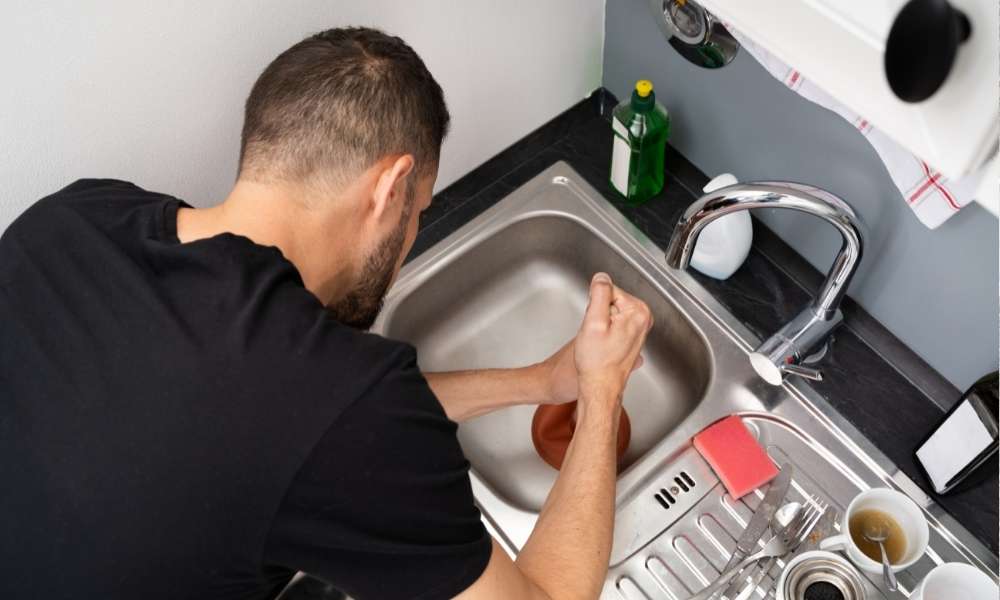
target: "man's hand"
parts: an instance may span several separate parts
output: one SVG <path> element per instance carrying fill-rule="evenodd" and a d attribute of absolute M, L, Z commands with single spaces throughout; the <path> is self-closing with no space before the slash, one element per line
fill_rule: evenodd
<path fill-rule="evenodd" d="M 580 330 L 574 342 L 574 359 L 580 390 L 597 393 L 581 393 L 581 400 L 588 397 L 597 398 L 604 402 L 611 398 L 616 409 L 620 404 L 621 395 L 630 374 L 638 365 L 642 346 L 653 323 L 651 312 L 646 304 L 615 286 L 607 274 L 598 272 L 591 281 L 590 301 Z"/>
<path fill-rule="evenodd" d="M 551 356 L 541 363 L 546 375 L 545 379 L 547 400 L 542 403 L 549 404 L 560 404 L 576 400 L 579 395 L 579 376 L 576 357 L 576 342 L 580 335 L 578 334 Z M 612 288 L 612 301 L 616 290 L 623 304 L 634 311 L 644 311 L 649 318 L 647 329 L 652 326 L 652 319 L 645 304 L 615 287 L 605 273 L 598 273 L 592 282 L 592 295 L 595 290 L 595 282 L 599 284 L 598 291 L 607 287 Z M 641 354 L 633 361 L 631 371 L 639 368 L 643 361 Z M 621 311 L 620 307 L 612 303 L 609 309 L 609 315 Z M 586 317 L 580 331 L 587 322 Z M 590 357 L 584 356 L 584 361 Z M 594 336 L 588 336 L 589 340 Z"/>

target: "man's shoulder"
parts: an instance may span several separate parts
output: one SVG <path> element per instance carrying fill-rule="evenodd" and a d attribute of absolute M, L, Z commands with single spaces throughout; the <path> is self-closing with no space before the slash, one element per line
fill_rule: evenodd
<path fill-rule="evenodd" d="M 72 182 L 50 196 L 68 195 L 73 194 L 86 193 L 92 191 L 129 191 L 141 193 L 152 193 L 129 181 L 113 178 L 81 178 Z"/>
<path fill-rule="evenodd" d="M 13 222 L 5 233 L 13 235 L 19 233 L 29 233 L 33 235 L 50 231 L 68 217 L 82 216 L 97 217 L 110 209 L 119 209 L 124 206 L 135 208 L 152 203 L 160 202 L 171 197 L 164 194 L 148 191 L 130 182 L 114 179 L 79 179 L 57 191 L 36 201 Z"/>
<path fill-rule="evenodd" d="M 253 299 L 225 311 L 234 317 L 232 323 L 241 360 L 271 365 L 259 375 L 266 378 L 279 372 L 318 391 L 322 395 L 332 388 L 343 398 L 354 400 L 378 389 L 385 390 L 398 381 L 401 374 L 419 374 L 415 348 L 408 343 L 354 328 L 340 322 L 307 290 L 298 282 L 294 272 L 290 271 L 284 281 L 271 283 L 255 292 Z M 234 347 L 222 340 L 222 347 Z"/>
<path fill-rule="evenodd" d="M 147 190 L 131 182 L 117 179 L 101 178 L 82 178 L 69 184 L 57 191 L 42 198 L 35 203 L 32 208 L 43 208 L 77 203 L 126 201 L 133 202 L 153 202 L 171 197 L 164 194 Z"/>
<path fill-rule="evenodd" d="M 339 364 L 337 369 L 341 374 L 361 378 L 371 378 L 373 382 L 383 380 L 392 374 L 417 371 L 416 349 L 408 343 L 357 329 L 338 322 L 321 307 L 315 316 L 315 325 L 308 330 L 296 332 L 301 336 L 295 343 L 300 346 L 300 352 L 291 353 L 287 357 L 293 362 L 308 368 L 308 361 L 300 360 L 310 354 L 321 362 L 312 366 L 323 367 L 323 361 L 335 356 Z M 289 320 L 276 319 L 275 323 L 283 322 L 288 325 Z M 325 370 L 333 370 L 327 361 Z"/>

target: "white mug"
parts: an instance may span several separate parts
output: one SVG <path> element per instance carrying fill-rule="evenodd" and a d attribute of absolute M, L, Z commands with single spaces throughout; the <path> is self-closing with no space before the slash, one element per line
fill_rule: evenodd
<path fill-rule="evenodd" d="M 858 548 L 851 537 L 849 527 L 850 518 L 860 510 L 876 509 L 888 514 L 900 525 L 906 538 L 906 549 L 901 560 L 891 565 L 891 571 L 897 572 L 912 566 L 925 552 L 929 539 L 929 529 L 926 519 L 921 510 L 910 498 L 900 492 L 883 488 L 876 488 L 864 492 L 855 497 L 844 512 L 841 525 L 841 534 L 820 541 L 820 548 L 824 550 L 834 550 L 843 551 L 851 562 L 863 571 L 874 574 L 882 574 L 882 563 L 871 559 Z"/>
<path fill-rule="evenodd" d="M 980 570 L 970 565 L 963 563 L 946 563 L 937 566 L 930 571 L 911 596 L 911 600 L 996 600 L 1000 591 L 995 581 L 989 576 Z"/>

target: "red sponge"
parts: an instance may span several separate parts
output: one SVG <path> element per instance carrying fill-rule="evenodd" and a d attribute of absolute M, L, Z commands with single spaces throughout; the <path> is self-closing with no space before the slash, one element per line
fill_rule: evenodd
<path fill-rule="evenodd" d="M 708 462 L 719 477 L 732 497 L 737 499 L 768 482 L 778 474 L 778 469 L 738 416 L 733 415 L 717 422 L 695 435 L 693 442 L 696 449 Z"/>

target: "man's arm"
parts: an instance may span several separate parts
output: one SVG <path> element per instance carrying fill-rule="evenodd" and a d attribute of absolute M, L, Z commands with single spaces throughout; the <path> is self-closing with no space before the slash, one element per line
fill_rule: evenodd
<path fill-rule="evenodd" d="M 460 422 L 509 406 L 568 402 L 576 399 L 576 372 L 573 363 L 573 343 L 572 340 L 545 361 L 521 368 L 473 370 L 423 374 L 451 421 Z"/>
<path fill-rule="evenodd" d="M 497 600 L 517 597 L 532 600 L 594 599 L 599 596 L 607 570 L 612 540 L 616 467 L 615 447 L 621 408 L 621 395 L 629 375 L 637 362 L 643 342 L 652 322 L 649 307 L 614 286 L 606 275 L 598 274 L 591 283 L 591 299 L 580 332 L 575 340 L 574 363 L 579 375 L 579 400 L 576 429 L 559 475 L 544 505 L 534 530 L 514 563 L 495 542 L 489 564 L 480 579 L 458 597 L 462 600 Z"/>
<path fill-rule="evenodd" d="M 577 370 L 575 364 L 575 337 L 544 361 L 526 367 L 509 369 L 487 369 L 423 374 L 450 419 L 457 423 L 503 408 L 518 405 L 566 403 L 577 399 L 579 394 Z M 642 365 L 641 355 L 633 365 L 633 369 Z"/>

